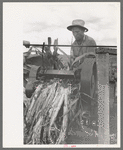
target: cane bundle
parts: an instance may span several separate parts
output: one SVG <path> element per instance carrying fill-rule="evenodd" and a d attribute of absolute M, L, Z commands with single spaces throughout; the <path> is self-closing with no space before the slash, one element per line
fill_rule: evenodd
<path fill-rule="evenodd" d="M 78 93 L 78 92 L 74 93 L 74 91 L 78 89 L 77 85 L 73 83 L 73 87 L 71 83 L 66 80 L 55 79 L 48 82 L 45 82 L 38 85 L 34 93 L 30 99 L 30 105 L 26 108 L 27 110 L 25 116 L 24 125 L 25 123 L 24 130 L 24 143 L 27 144 L 59 144 L 65 141 L 66 136 L 66 132 L 69 122 L 73 117 L 75 115 L 76 105 L 79 98 Z"/>

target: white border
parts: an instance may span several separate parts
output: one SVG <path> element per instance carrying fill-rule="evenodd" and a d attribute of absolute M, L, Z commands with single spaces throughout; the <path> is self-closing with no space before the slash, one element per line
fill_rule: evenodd
<path fill-rule="evenodd" d="M 46 148 L 56 147 L 54 148 L 60 147 L 62 148 L 66 146 L 67 147 L 66 145 L 23 145 L 23 132 L 22 134 L 23 128 L 23 115 L 22 117 L 23 112 L 22 107 L 23 109 L 22 103 L 23 105 L 22 99 L 23 101 L 23 87 L 22 89 L 23 82 L 22 78 L 23 72 L 23 68 L 22 64 L 23 60 L 23 50 L 21 49 L 22 45 L 23 37 L 22 33 L 23 28 L 23 24 L 22 24 L 24 13 L 21 8 L 21 7 L 25 3 L 5 3 L 7 2 L 3 3 L 3 147 L 6 148 L 10 147 L 37 148 Z M 118 139 L 120 139 L 120 118 L 121 120 L 120 113 L 120 93 L 121 95 L 120 86 L 120 10 L 119 8 L 118 15 L 118 28 L 117 26 L 118 32 L 117 38 L 118 40 L 117 56 L 118 76 L 118 87 L 118 92 L 117 90 L 118 100 Z M 120 140 L 117 140 L 119 144 L 113 145 L 102 145 L 96 144 L 84 145 L 76 144 L 78 148 L 83 147 L 94 148 L 106 147 L 111 148 L 120 147 Z M 115 2 L 116 6 L 120 8 L 120 4 L 119 2 Z M 67 144 L 69 148 L 75 144 L 71 145 Z M 32 4 L 34 3 L 29 3 Z"/>

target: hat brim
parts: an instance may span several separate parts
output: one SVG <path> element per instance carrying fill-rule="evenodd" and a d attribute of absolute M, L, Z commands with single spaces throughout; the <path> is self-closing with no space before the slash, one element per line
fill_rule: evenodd
<path fill-rule="evenodd" d="M 86 27 L 83 27 L 79 25 L 71 25 L 66 28 L 71 31 L 72 31 L 72 28 L 75 27 L 79 27 L 84 29 L 86 33 L 88 30 Z"/>

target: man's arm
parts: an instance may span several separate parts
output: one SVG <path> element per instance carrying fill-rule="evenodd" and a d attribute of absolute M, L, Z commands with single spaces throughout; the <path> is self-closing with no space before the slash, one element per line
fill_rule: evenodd
<path fill-rule="evenodd" d="M 74 60 L 75 60 L 73 52 L 73 48 L 71 46 L 70 55 L 70 64 L 71 66 Z"/>
<path fill-rule="evenodd" d="M 95 51 L 96 47 L 87 47 L 87 53 L 91 52 L 95 53 Z M 89 41 L 88 46 L 96 46 L 96 42 L 94 40 L 90 40 L 92 41 Z"/>

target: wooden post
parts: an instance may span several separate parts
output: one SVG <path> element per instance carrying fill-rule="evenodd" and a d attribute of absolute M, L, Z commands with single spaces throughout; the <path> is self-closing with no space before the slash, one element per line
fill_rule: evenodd
<path fill-rule="evenodd" d="M 109 131 L 109 55 L 108 53 L 106 54 L 97 54 L 97 63 L 98 85 L 98 126 L 99 124 L 98 129 L 98 144 L 110 144 Z"/>

